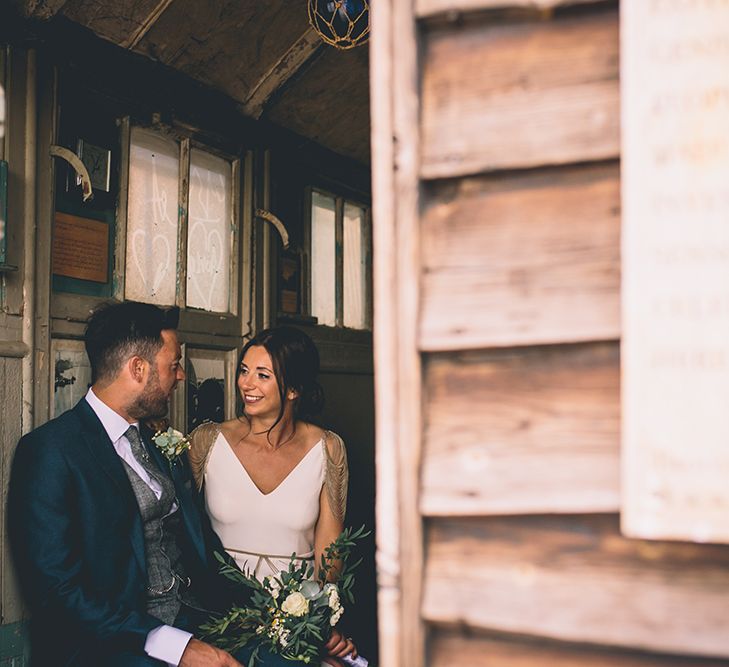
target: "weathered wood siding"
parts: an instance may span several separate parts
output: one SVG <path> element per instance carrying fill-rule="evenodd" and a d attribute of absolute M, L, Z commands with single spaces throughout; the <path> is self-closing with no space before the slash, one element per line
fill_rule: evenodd
<path fill-rule="evenodd" d="M 390 165 L 390 202 L 379 202 L 379 212 L 396 231 L 379 230 L 382 240 L 401 240 L 414 209 L 419 223 L 411 229 L 417 253 L 383 248 L 374 261 L 390 269 L 375 300 L 382 317 L 394 317 L 396 332 L 376 331 L 378 390 L 380 460 L 399 465 L 394 497 L 381 480 L 377 526 L 389 523 L 391 532 L 380 540 L 381 618 L 400 626 L 404 649 L 392 653 L 392 665 L 478 665 L 518 667 L 693 667 L 729 665 L 729 547 L 627 539 L 620 534 L 620 296 L 619 11 L 617 3 L 521 0 L 417 0 L 409 10 L 413 33 L 382 10 L 381 26 L 389 20 L 393 111 L 373 99 L 373 173 L 385 192 L 388 182 L 379 170 Z M 407 357 L 413 347 L 418 354 L 417 385 L 394 354 Z M 415 270 L 415 294 L 402 287 L 408 267 Z M 401 74 L 413 52 L 419 58 L 410 78 Z M 422 533 L 422 556 L 410 543 Z M 413 138 L 407 124 L 415 117 L 419 132 Z M 397 444 L 399 455 L 389 459 L 386 448 Z M 399 551 L 393 554 L 392 535 L 399 536 Z M 375 186 L 375 223 L 380 194 Z M 383 641 L 394 632 L 382 627 Z M 417 511 L 408 502 L 417 494 Z"/>
<path fill-rule="evenodd" d="M 619 501 L 619 355 L 616 343 L 519 348 L 427 355 L 424 380 L 426 399 L 424 454 L 420 507 L 425 516 L 470 516 L 535 512 L 616 512 Z"/>
<path fill-rule="evenodd" d="M 428 351 L 588 340 L 615 339 L 619 334 L 619 178 L 617 164 L 542 170 L 524 175 L 468 177 L 436 184 L 427 189 L 422 224 L 422 307 L 419 332 L 421 349 Z"/>

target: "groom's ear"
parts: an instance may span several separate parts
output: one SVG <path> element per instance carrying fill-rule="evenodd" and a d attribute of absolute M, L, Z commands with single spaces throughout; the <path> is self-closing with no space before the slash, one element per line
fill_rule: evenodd
<path fill-rule="evenodd" d="M 127 362 L 126 369 L 130 377 L 134 382 L 141 383 L 145 382 L 146 378 L 148 363 L 146 360 L 139 356 L 136 355 L 129 358 Z"/>

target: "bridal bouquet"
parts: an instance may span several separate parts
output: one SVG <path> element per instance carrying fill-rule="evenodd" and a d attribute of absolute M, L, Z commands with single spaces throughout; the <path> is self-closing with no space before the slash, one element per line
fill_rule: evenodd
<path fill-rule="evenodd" d="M 354 603 L 352 591 L 354 580 L 353 571 L 362 560 L 349 564 L 349 557 L 357 541 L 369 535 L 363 526 L 354 532 L 348 528 L 324 551 L 316 579 L 312 579 L 314 570 L 313 564 L 307 561 L 297 564 L 293 555 L 287 570 L 259 581 L 254 577 L 229 565 L 220 554 L 215 554 L 221 565 L 221 573 L 234 582 L 252 590 L 248 607 L 233 606 L 224 617 L 212 619 L 201 629 L 210 642 L 232 653 L 250 643 L 255 646 L 248 667 L 255 665 L 262 647 L 287 659 L 317 664 L 324 644 L 344 612 L 343 602 Z M 338 583 L 327 582 L 328 575 L 337 566 Z M 355 661 L 343 659 L 353 664 L 366 666 L 367 662 L 359 656 Z"/>

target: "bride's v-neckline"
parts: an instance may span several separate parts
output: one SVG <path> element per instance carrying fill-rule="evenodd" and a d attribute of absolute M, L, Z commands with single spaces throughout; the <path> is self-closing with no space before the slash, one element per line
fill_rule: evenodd
<path fill-rule="evenodd" d="M 232 446 L 220 429 L 219 434 L 225 444 L 227 449 L 234 458 L 242 470 L 245 476 L 257 492 L 263 497 L 268 497 L 275 493 L 301 466 L 314 450 L 318 449 L 322 444 L 323 436 L 311 447 L 297 463 L 270 492 L 263 492 L 253 479 L 246 467 L 236 454 Z"/>

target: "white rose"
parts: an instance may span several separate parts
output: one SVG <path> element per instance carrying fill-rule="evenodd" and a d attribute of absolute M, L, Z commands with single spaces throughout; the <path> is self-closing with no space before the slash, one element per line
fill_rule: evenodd
<path fill-rule="evenodd" d="M 308 612 L 309 602 L 300 592 L 294 592 L 289 594 L 282 604 L 281 609 L 292 616 L 303 616 Z"/>

